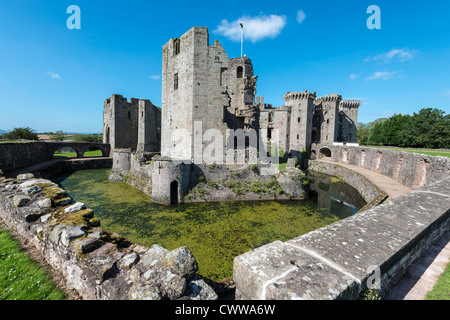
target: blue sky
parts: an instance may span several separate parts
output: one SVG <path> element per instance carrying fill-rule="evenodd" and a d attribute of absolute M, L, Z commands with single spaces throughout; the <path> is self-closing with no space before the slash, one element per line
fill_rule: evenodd
<path fill-rule="evenodd" d="M 317 91 L 318 96 L 339 92 L 345 99 L 360 99 L 359 122 L 368 122 L 397 113 L 412 113 L 426 107 L 438 108 L 450 114 L 450 0 L 419 1 L 352 0 L 340 1 L 240 1 L 236 0 L 214 1 L 94 1 L 74 0 L 68 1 L 0 0 L 0 129 L 10 129 L 21 126 L 30 126 L 39 132 L 59 130 L 88 133 L 101 132 L 102 124 L 103 101 L 114 93 L 128 97 L 149 99 L 156 105 L 161 106 L 162 46 L 171 38 L 179 37 L 193 26 L 209 27 L 211 45 L 216 38 L 221 43 L 230 58 L 240 56 L 240 42 L 236 32 L 237 20 L 243 20 L 245 33 L 244 52 L 252 61 L 258 80 L 257 95 L 265 95 L 265 103 L 271 103 L 275 106 L 283 105 L 282 97 L 288 91 Z M 69 30 L 65 24 L 70 15 L 65 12 L 71 4 L 81 8 L 81 30 Z M 366 11 L 370 5 L 378 5 L 381 10 L 381 30 L 368 30 L 366 23 L 370 15 Z"/>

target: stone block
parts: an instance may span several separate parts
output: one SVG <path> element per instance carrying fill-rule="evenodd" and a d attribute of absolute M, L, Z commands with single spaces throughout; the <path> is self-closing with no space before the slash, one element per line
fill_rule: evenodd
<path fill-rule="evenodd" d="M 84 203 L 80 202 L 76 202 L 76 203 L 64 209 L 64 210 L 65 213 L 69 213 L 86 209 L 86 205 Z"/>
<path fill-rule="evenodd" d="M 38 206 L 43 209 L 46 209 L 51 208 L 52 204 L 51 199 L 47 198 L 44 199 L 39 201 L 38 202 Z"/>
<path fill-rule="evenodd" d="M 21 189 L 24 194 L 31 195 L 39 192 L 43 189 L 38 185 L 34 185 L 34 186 Z"/>
<path fill-rule="evenodd" d="M 19 195 L 15 195 L 13 198 L 13 202 L 16 207 L 21 207 L 26 206 L 29 202 L 31 198 L 29 196 Z"/>
<path fill-rule="evenodd" d="M 17 180 L 19 181 L 23 181 L 27 180 L 32 179 L 34 178 L 34 174 L 30 173 L 23 173 L 25 174 L 20 174 L 17 176 Z"/>
<path fill-rule="evenodd" d="M 87 233 L 79 226 L 75 226 L 77 227 L 70 227 L 62 231 L 60 240 L 63 245 L 67 247 L 71 243 L 69 242 L 73 240 L 81 237 L 85 235 Z"/>

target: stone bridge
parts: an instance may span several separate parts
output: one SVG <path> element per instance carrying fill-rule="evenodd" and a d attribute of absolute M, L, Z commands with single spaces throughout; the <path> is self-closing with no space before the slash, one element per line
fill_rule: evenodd
<path fill-rule="evenodd" d="M 109 157 L 110 153 L 110 145 L 102 143 L 80 142 L 68 142 L 62 141 L 64 142 L 45 142 L 47 149 L 47 155 L 51 158 L 56 151 L 62 148 L 69 147 L 76 151 L 77 158 L 85 158 L 84 153 L 89 150 L 96 149 L 100 150 L 102 153 L 101 157 Z"/>
<path fill-rule="evenodd" d="M 85 158 L 84 153 L 89 150 L 94 149 L 101 149 L 102 157 L 106 158 L 110 156 L 110 145 L 101 143 L 79 142 L 51 142 L 31 141 L 29 142 L 10 142 L 0 143 L 0 171 L 6 173 L 14 171 L 18 169 L 46 162 L 52 159 L 55 151 L 65 147 L 69 147 L 76 151 L 77 158 Z"/>

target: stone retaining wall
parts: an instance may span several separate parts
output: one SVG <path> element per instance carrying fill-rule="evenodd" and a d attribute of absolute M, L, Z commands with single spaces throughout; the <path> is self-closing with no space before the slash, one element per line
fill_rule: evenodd
<path fill-rule="evenodd" d="M 327 149 L 331 150 L 331 158 L 332 162 L 349 164 L 359 166 L 376 172 L 391 178 L 403 185 L 411 189 L 417 189 L 450 176 L 450 158 L 442 157 L 430 156 L 417 153 L 412 153 L 383 149 L 363 147 L 337 146 L 330 146 L 313 144 L 311 148 L 318 159 L 324 155 L 320 150 Z"/>
<path fill-rule="evenodd" d="M 388 195 L 374 184 L 362 175 L 354 171 L 341 166 L 338 164 L 308 160 L 308 170 L 325 173 L 329 175 L 334 176 L 340 179 L 357 190 L 361 195 L 367 204 L 358 211 L 360 212 L 372 208 L 380 204 L 387 199 Z"/>
<path fill-rule="evenodd" d="M 182 247 L 169 251 L 157 245 L 148 248 L 131 243 L 125 239 L 100 227 L 100 220 L 94 217 L 94 211 L 87 208 L 81 203 L 72 204 L 72 199 L 67 197 L 67 193 L 49 180 L 41 179 L 34 179 L 32 174 L 19 175 L 17 179 L 7 179 L 0 177 L 0 217 L 9 228 L 14 228 L 18 234 L 34 245 L 42 254 L 51 266 L 60 271 L 67 281 L 68 288 L 76 290 L 83 299 L 149 299 L 153 300 L 168 299 L 217 299 L 217 295 L 207 283 L 196 274 L 198 267 L 195 259 L 187 247 Z"/>
<path fill-rule="evenodd" d="M 389 290 L 403 275 L 406 269 L 445 234 L 450 231 L 450 177 L 394 199 L 378 206 L 286 242 L 277 241 L 243 254 L 235 258 L 233 276 L 236 286 L 236 298 L 241 299 L 357 299 L 361 291 L 376 280 L 382 295 L 386 294 Z"/>
<path fill-rule="evenodd" d="M 48 156 L 47 149 L 45 143 L 41 142 L 26 142 L 22 143 L 0 143 L 0 171 L 6 172 L 10 171 L 37 163 L 45 161 L 52 158 Z"/>
<path fill-rule="evenodd" d="M 154 202 L 162 204 L 171 204 L 170 198 L 171 193 L 170 186 L 174 180 L 178 185 L 178 203 L 234 201 L 283 200 L 307 199 L 306 176 L 291 162 L 284 172 L 277 172 L 274 166 L 266 165 L 254 165 L 242 164 L 230 165 L 208 164 L 178 164 L 170 159 L 157 156 L 152 156 L 151 160 L 143 154 L 135 154 L 125 149 L 116 149 L 113 153 L 113 170 L 108 180 L 115 181 L 124 181 L 151 196 Z"/>

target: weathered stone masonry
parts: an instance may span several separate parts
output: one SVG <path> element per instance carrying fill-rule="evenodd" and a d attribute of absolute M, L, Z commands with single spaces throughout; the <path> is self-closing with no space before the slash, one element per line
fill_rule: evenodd
<path fill-rule="evenodd" d="M 147 248 L 131 243 L 119 236 L 101 228 L 99 219 L 94 217 L 94 212 L 80 203 L 72 204 L 65 191 L 49 180 L 41 179 L 33 179 L 31 174 L 18 176 L 19 180 L 0 178 L 0 217 L 8 227 L 12 228 L 40 251 L 50 265 L 61 272 L 66 279 L 68 288 L 76 290 L 83 299 L 121 300 L 126 299 L 150 299 L 154 300 L 167 299 L 217 299 L 217 295 L 205 281 L 195 274 L 198 269 L 197 263 L 187 247 L 182 247 L 169 251 L 157 245 Z"/>
<path fill-rule="evenodd" d="M 362 289 L 367 288 L 367 280 L 374 275 L 374 270 L 379 270 L 380 277 L 379 282 L 382 296 L 403 276 L 406 269 L 444 235 L 450 231 L 450 177 L 443 180 L 409 193 L 376 207 L 286 242 L 277 241 L 248 252 L 235 258 L 233 277 L 236 284 L 236 297 L 242 299 L 357 299 Z"/>

